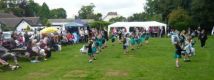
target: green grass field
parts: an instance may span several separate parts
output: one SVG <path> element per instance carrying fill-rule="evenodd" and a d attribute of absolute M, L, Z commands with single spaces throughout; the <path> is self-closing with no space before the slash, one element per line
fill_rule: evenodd
<path fill-rule="evenodd" d="M 174 47 L 170 42 L 169 38 L 151 38 L 149 44 L 144 46 L 137 50 L 131 51 L 128 55 L 124 55 L 122 51 L 122 44 L 116 44 L 116 46 L 111 46 L 111 44 L 108 45 L 109 47 L 105 49 L 99 54 L 97 56 L 97 60 L 92 63 L 87 62 L 89 56 L 79 53 L 80 46 L 82 48 L 82 44 L 71 46 L 64 46 L 62 52 L 54 52 L 51 59 L 47 61 L 39 63 L 31 63 L 25 60 L 20 60 L 20 64 L 21 64 L 23 68 L 13 71 L 0 72 L 0 80 L 213 80 L 214 78 L 214 51 L 213 53 L 214 47 L 214 37 L 209 37 L 206 48 L 199 48 L 199 43 L 197 40 L 196 47 L 196 56 L 192 57 L 192 61 L 190 63 L 186 63 L 181 60 L 181 66 L 178 70 L 175 66 L 175 61 L 173 51 L 174 53 Z"/>

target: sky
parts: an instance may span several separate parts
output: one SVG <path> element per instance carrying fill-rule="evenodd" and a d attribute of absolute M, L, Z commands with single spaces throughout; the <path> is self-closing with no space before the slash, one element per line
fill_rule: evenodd
<path fill-rule="evenodd" d="M 67 13 L 67 17 L 70 18 L 74 18 L 74 16 L 78 14 L 78 12 L 82 6 L 86 5 L 90 5 L 88 4 L 93 3 L 96 7 L 94 9 L 96 14 L 97 13 L 102 13 L 103 17 L 109 12 L 116 12 L 120 15 L 126 17 L 130 16 L 135 13 L 139 13 L 144 11 L 144 7 L 146 2 L 146 0 L 33 0 L 36 2 L 40 4 L 41 6 L 44 1 L 47 5 L 48 5 L 50 9 L 60 8 L 64 8 L 65 9 Z"/>

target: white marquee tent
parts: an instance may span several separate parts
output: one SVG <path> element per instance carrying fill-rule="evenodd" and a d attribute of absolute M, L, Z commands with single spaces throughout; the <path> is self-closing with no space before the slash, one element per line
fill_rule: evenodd
<path fill-rule="evenodd" d="M 159 27 L 160 28 L 164 27 L 166 32 L 167 25 L 166 24 L 155 21 L 147 21 L 145 22 L 117 22 L 112 24 L 108 26 L 108 33 L 109 33 L 111 28 L 123 27 L 126 28 L 127 31 L 129 31 L 130 27 L 142 27 L 146 29 L 147 30 L 149 30 L 150 27 Z"/>

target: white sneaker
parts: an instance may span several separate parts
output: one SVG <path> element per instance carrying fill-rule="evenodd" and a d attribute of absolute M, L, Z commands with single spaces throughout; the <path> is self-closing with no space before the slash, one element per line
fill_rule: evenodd
<path fill-rule="evenodd" d="M 16 69 L 16 66 L 11 66 L 11 69 L 12 71 Z"/>

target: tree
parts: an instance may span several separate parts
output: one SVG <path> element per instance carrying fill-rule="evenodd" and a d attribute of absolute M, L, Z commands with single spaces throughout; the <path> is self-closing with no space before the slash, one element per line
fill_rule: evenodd
<path fill-rule="evenodd" d="M 62 18 L 66 18 L 67 16 L 66 11 L 62 8 L 57 8 L 59 9 L 54 9 L 50 11 L 51 13 L 51 17 L 49 18 L 55 19 Z"/>
<path fill-rule="evenodd" d="M 98 14 L 94 14 L 94 18 L 93 19 L 97 21 L 103 20 L 102 19 L 102 14 L 100 13 L 96 13 Z"/>
<path fill-rule="evenodd" d="M 201 28 L 206 28 L 207 30 L 211 30 L 214 24 L 214 6 L 213 8 L 214 2 L 211 0 L 192 0 L 192 6 L 191 4 L 192 8 L 191 6 L 192 12 L 191 10 L 192 14 L 191 12 L 193 18 L 194 24 L 195 25 L 203 27 Z"/>
<path fill-rule="evenodd" d="M 109 22 L 101 21 L 95 21 L 89 24 L 89 26 L 93 28 L 102 29 L 105 27 L 107 27 L 110 23 Z"/>
<path fill-rule="evenodd" d="M 188 12 L 183 9 L 179 8 L 177 9 L 172 11 L 169 15 L 169 23 L 172 27 L 177 29 L 180 30 L 184 30 L 188 28 L 191 24 L 191 18 L 188 14 Z"/>
<path fill-rule="evenodd" d="M 114 22 L 126 21 L 126 18 L 122 16 L 118 17 L 116 17 L 109 20 L 109 22 L 115 23 Z"/>
<path fill-rule="evenodd" d="M 0 0 L 0 10 L 2 10 L 6 8 L 8 6 L 3 2 L 6 0 Z"/>
<path fill-rule="evenodd" d="M 92 9 L 96 6 L 93 4 L 89 4 L 91 5 L 83 6 L 82 7 L 78 12 L 78 16 L 77 17 L 81 19 L 92 19 L 94 15 L 94 9 Z"/>
<path fill-rule="evenodd" d="M 32 17 L 39 16 L 39 12 L 41 7 L 38 3 L 36 3 L 32 0 L 30 0 L 26 6 L 25 11 L 25 16 L 28 17 Z"/>
<path fill-rule="evenodd" d="M 41 9 L 39 11 L 39 15 L 43 25 L 46 25 L 48 23 L 48 19 L 50 16 L 50 12 L 49 8 L 46 3 L 43 3 Z"/>
<path fill-rule="evenodd" d="M 91 4 L 86 6 L 82 6 L 82 7 L 78 12 L 78 16 L 75 16 L 75 18 L 86 19 L 93 19 L 97 21 L 101 20 L 102 16 L 102 14 L 100 13 L 95 14 L 94 11 L 95 6 L 92 2 Z"/>

